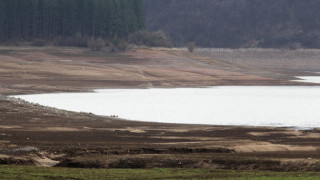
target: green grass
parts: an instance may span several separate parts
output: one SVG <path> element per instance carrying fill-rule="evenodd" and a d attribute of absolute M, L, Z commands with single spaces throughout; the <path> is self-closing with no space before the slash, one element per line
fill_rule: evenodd
<path fill-rule="evenodd" d="M 92 180 L 115 179 L 219 179 L 242 180 L 250 179 L 259 180 L 299 180 L 318 180 L 320 177 L 320 172 L 278 172 L 256 171 L 237 171 L 221 170 L 199 169 L 86 169 L 64 168 L 51 168 L 28 166 L 12 166 L 0 165 L 0 180 L 38 180 L 42 179 L 77 180 Z"/>

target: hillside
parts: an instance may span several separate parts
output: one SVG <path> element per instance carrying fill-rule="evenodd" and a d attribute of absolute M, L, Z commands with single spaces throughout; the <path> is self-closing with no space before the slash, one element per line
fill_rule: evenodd
<path fill-rule="evenodd" d="M 173 41 L 176 46 L 183 46 L 188 42 L 195 41 L 197 45 L 205 47 L 228 47 L 233 48 L 246 47 L 300 48 L 320 48 L 319 34 L 318 30 L 320 27 L 320 13 L 319 9 L 320 5 L 320 0 L 307 0 L 303 1 L 299 0 L 232 0 L 185 0 L 181 1 L 175 0 L 144 0 L 147 16 L 147 20 L 146 24 L 148 30 L 156 31 L 161 30 L 167 33 Z"/>
<path fill-rule="evenodd" d="M 87 91 L 88 89 L 111 88 L 148 88 L 165 87 L 169 88 L 176 87 L 198 87 L 224 85 L 300 85 L 301 83 L 289 81 L 296 78 L 283 72 L 278 73 L 271 70 L 264 70 L 247 67 L 212 58 L 212 57 L 184 51 L 172 49 L 156 50 L 158 49 L 138 49 L 119 53 L 103 52 L 94 52 L 84 48 L 64 47 L 0 47 L 0 95 L 25 94 L 30 94 L 38 92 L 52 92 Z"/>

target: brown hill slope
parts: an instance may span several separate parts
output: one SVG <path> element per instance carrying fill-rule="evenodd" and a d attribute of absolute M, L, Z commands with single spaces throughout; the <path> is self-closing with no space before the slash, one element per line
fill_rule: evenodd
<path fill-rule="evenodd" d="M 135 88 L 158 87 L 188 87 L 201 86 L 224 85 L 269 85 L 300 84 L 287 81 L 293 78 L 280 73 L 242 66 L 204 56 L 189 53 L 185 51 L 168 49 L 161 50 L 157 49 L 138 49 L 122 53 L 92 52 L 86 49 L 68 48 L 32 48 L 28 47 L 18 48 L 12 48 L 0 47 L 0 94 L 15 94 L 41 92 L 76 91 L 83 91 L 100 88 L 119 88 L 128 87 Z"/>

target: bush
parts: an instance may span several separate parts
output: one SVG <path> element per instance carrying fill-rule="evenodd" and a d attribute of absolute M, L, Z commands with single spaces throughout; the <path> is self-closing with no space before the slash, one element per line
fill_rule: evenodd
<path fill-rule="evenodd" d="M 56 37 L 53 41 L 53 44 L 56 46 L 70 46 L 83 47 L 87 47 L 88 37 L 82 36 L 81 33 L 76 33 L 75 36 L 71 37 L 73 36 L 66 37 L 60 36 Z"/>
<path fill-rule="evenodd" d="M 81 33 L 76 33 L 76 34 L 73 39 L 73 45 L 77 47 L 87 47 L 88 38 L 84 36 L 81 35 Z"/>
<path fill-rule="evenodd" d="M 128 46 L 128 43 L 126 41 L 118 39 L 114 39 L 112 42 L 111 44 L 110 42 L 110 47 L 112 52 L 121 51 L 126 51 Z"/>
<path fill-rule="evenodd" d="M 143 45 L 151 47 L 172 47 L 172 43 L 170 39 L 166 36 L 164 32 L 160 31 L 156 32 L 140 31 L 138 32 L 137 32 L 130 34 L 128 38 L 130 43 L 138 45 Z"/>
<path fill-rule="evenodd" d="M 20 46 L 21 44 L 21 42 L 19 41 L 7 41 L 3 42 L 3 45 L 6 46 Z"/>
<path fill-rule="evenodd" d="M 89 39 L 87 43 L 87 47 L 91 49 L 93 51 L 101 51 L 105 46 L 105 40 L 103 40 L 103 39 L 99 37 L 100 38 L 95 39 L 93 38 Z"/>
<path fill-rule="evenodd" d="M 37 39 L 35 40 L 32 42 L 31 41 L 31 46 L 35 46 L 40 47 L 46 46 L 46 44 L 45 40 Z"/>
<path fill-rule="evenodd" d="M 55 38 L 53 42 L 54 45 L 57 46 L 73 46 L 73 38 L 71 37 L 67 37 L 59 36 Z"/>
<path fill-rule="evenodd" d="M 196 44 L 193 42 L 188 42 L 190 43 L 186 43 L 188 44 L 186 45 L 189 52 L 193 52 L 196 47 Z"/>

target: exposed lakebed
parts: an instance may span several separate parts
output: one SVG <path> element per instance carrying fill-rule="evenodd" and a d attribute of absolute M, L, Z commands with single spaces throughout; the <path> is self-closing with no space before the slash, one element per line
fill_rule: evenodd
<path fill-rule="evenodd" d="M 228 125 L 266 126 L 305 127 L 320 127 L 320 87 L 306 86 L 217 86 L 219 87 L 199 88 L 156 89 L 113 89 L 97 90 L 91 93 L 71 93 L 43 94 L 16 96 L 30 102 L 66 110 L 81 112 L 90 112 L 99 115 L 104 115 L 108 116 L 115 115 L 125 119 L 133 120 L 157 122 L 197 124 Z"/>

